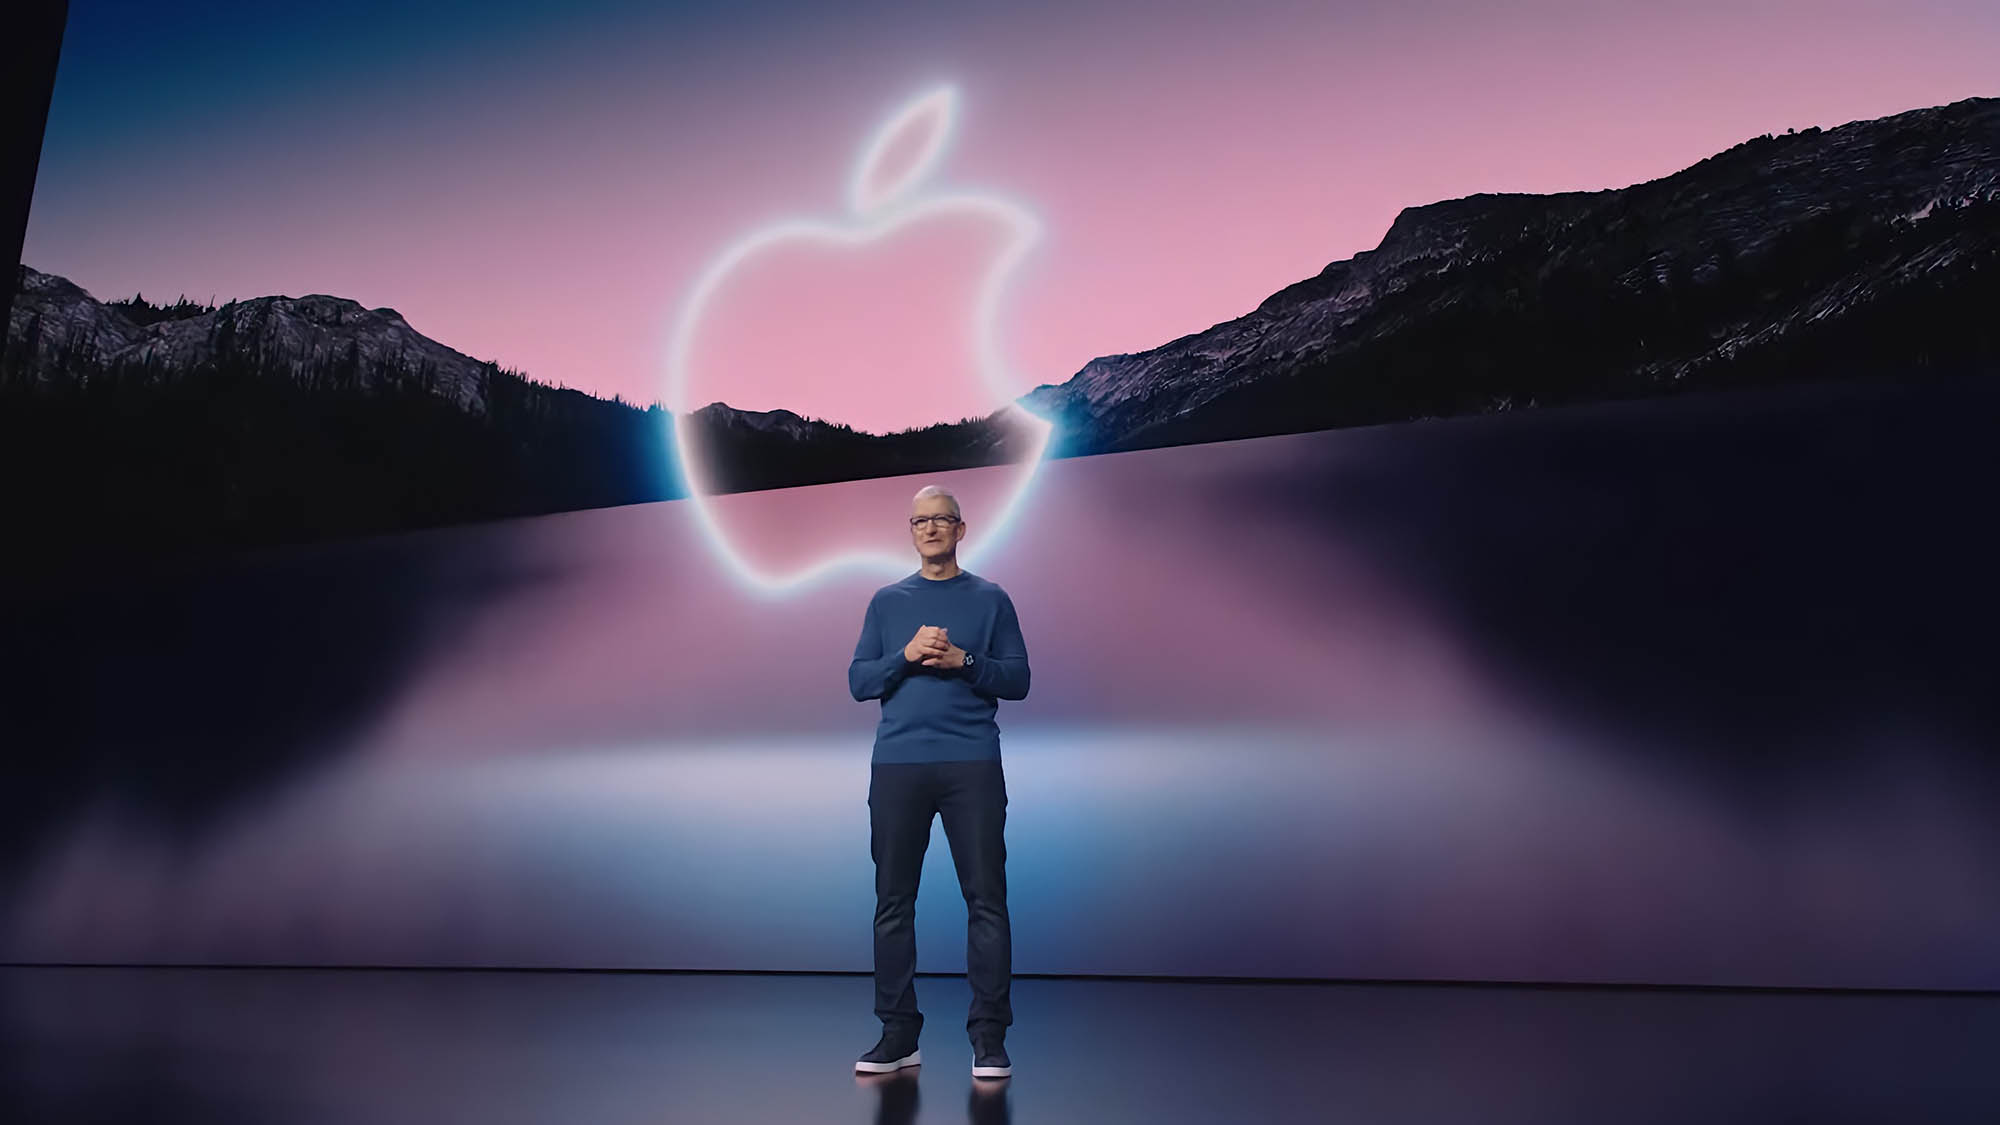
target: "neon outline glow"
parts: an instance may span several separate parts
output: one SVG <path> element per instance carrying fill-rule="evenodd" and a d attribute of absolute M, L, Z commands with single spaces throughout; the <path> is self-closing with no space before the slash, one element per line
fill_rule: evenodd
<path fill-rule="evenodd" d="M 904 224 L 944 211 L 986 214 L 1011 227 L 1014 236 L 981 279 L 974 320 L 979 370 L 1000 404 L 1017 416 L 1012 423 L 1031 429 L 1034 445 L 1002 510 L 980 521 L 983 532 L 966 544 L 960 555 L 964 563 L 996 545 L 1024 499 L 1050 443 L 1054 425 L 1014 403 L 1008 371 L 995 339 L 999 302 L 1006 278 L 1040 235 L 1040 224 L 1027 208 L 990 192 L 917 195 L 913 189 L 940 163 L 956 121 L 957 91 L 947 84 L 908 101 L 880 125 L 862 148 L 846 194 L 853 218 L 844 224 L 815 219 L 781 220 L 755 230 L 726 247 L 701 272 L 677 315 L 667 355 L 665 404 L 673 417 L 675 456 L 690 506 L 706 540 L 732 574 L 758 593 L 782 593 L 838 569 L 857 568 L 901 575 L 915 568 L 910 553 L 851 551 L 834 555 L 789 574 L 775 575 L 759 569 L 735 549 L 717 522 L 700 468 L 688 454 L 684 422 L 692 407 L 686 402 L 691 342 L 709 302 L 724 277 L 753 256 L 783 242 L 800 239 L 850 246 L 872 243 Z M 883 186 L 870 188 L 877 166 L 896 139 L 928 116 L 935 119 L 912 166 Z"/>

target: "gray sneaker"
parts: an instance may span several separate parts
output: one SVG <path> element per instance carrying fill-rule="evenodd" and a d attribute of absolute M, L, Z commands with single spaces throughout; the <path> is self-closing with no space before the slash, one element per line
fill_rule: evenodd
<path fill-rule="evenodd" d="M 1011 1073 L 1011 1063 L 1000 1037 L 987 1035 L 974 1040 L 975 1057 L 972 1073 L 975 1078 L 999 1079 L 1009 1077 Z"/>
<path fill-rule="evenodd" d="M 855 1068 L 858 1073 L 887 1073 L 921 1064 L 921 1053 L 914 1035 L 903 1032 L 885 1030 L 879 1042 L 856 1062 Z"/>

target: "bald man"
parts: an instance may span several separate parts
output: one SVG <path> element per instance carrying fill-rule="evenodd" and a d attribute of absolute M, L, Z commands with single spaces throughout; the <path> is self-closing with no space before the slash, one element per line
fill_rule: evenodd
<path fill-rule="evenodd" d="M 1007 800 L 996 718 L 999 700 L 1024 700 L 1031 680 L 1026 649 L 1012 599 L 997 584 L 958 567 L 956 554 L 967 529 L 957 499 L 945 488 L 929 486 L 916 493 L 909 520 L 912 543 L 921 561 L 918 571 L 873 593 L 849 670 L 851 695 L 858 701 L 881 699 L 868 796 L 876 887 L 874 934 L 875 1010 L 883 1025 L 882 1038 L 855 1063 L 858 1073 L 885 1073 L 920 1064 L 919 1035 L 923 1021 L 915 995 L 915 902 L 933 816 L 941 816 L 968 912 L 967 969 L 973 997 L 966 1028 L 973 1044 L 975 1079 L 1005 1079 L 1012 1073 L 1004 1042 L 1010 1024 L 1011 937 L 1006 897 L 1004 826 Z"/>

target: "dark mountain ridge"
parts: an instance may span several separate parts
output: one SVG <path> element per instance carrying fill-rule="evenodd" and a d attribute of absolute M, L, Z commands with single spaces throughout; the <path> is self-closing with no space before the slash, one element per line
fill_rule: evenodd
<path fill-rule="evenodd" d="M 1097 359 L 1062 384 L 1037 387 L 1022 402 L 1062 425 L 1069 454 L 1806 378 L 1909 374 L 1917 368 L 1995 370 L 1996 351 L 1978 310 L 1994 308 L 1996 237 L 2000 237 L 2000 99 L 1973 99 L 1839 128 L 1755 138 L 1668 177 L 1622 189 L 1549 195 L 1479 195 L 1403 210 L 1379 245 L 1274 294 L 1250 313 L 1146 352 Z"/>
<path fill-rule="evenodd" d="M 68 280 L 23 266 L 0 367 L 0 478 L 9 482 L 7 501 L 28 547 L 10 557 L 7 566 L 73 566 L 98 556 L 179 554 L 317 540 L 680 497 L 673 418 L 667 411 L 547 385 L 456 351 L 416 331 L 398 312 L 324 294 L 262 297 L 205 308 L 177 304 L 174 316 L 126 315 L 149 305 L 101 302 Z M 871 435 L 786 410 L 742 411 L 717 402 L 690 414 L 711 490 L 726 492 L 990 464 L 1024 456 L 1019 432 L 997 420 L 964 420 L 891 435 Z"/>
<path fill-rule="evenodd" d="M 1274 293 L 1249 313 L 1143 352 L 1096 358 L 1063 383 L 1037 386 L 1020 403 L 1059 426 L 1054 455 L 1074 455 L 1655 394 L 1812 380 L 2000 372 L 2000 99 L 1974 99 L 1867 122 L 1752 139 L 1667 177 L 1621 189 L 1541 195 L 1476 195 L 1403 210 L 1378 245 Z M 22 267 L 0 366 L 0 457 L 18 524 L 47 551 L 197 549 L 307 540 L 677 497 L 675 426 L 666 411 L 549 386 L 429 340 L 397 313 L 332 296 L 270 297 L 140 316 L 137 304 L 103 304 L 69 281 Z M 1019 459 L 1026 447 L 1003 413 L 879 436 L 783 410 L 745 411 L 713 402 L 688 416 L 712 489 L 736 491 L 943 470 Z"/>

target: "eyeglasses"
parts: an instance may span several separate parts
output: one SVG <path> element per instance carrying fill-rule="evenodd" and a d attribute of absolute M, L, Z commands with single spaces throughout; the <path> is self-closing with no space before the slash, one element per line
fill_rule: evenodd
<path fill-rule="evenodd" d="M 948 528 L 962 522 L 957 515 L 948 515 L 919 516 L 912 517 L 909 522 L 912 530 L 920 530 L 935 521 Z"/>

